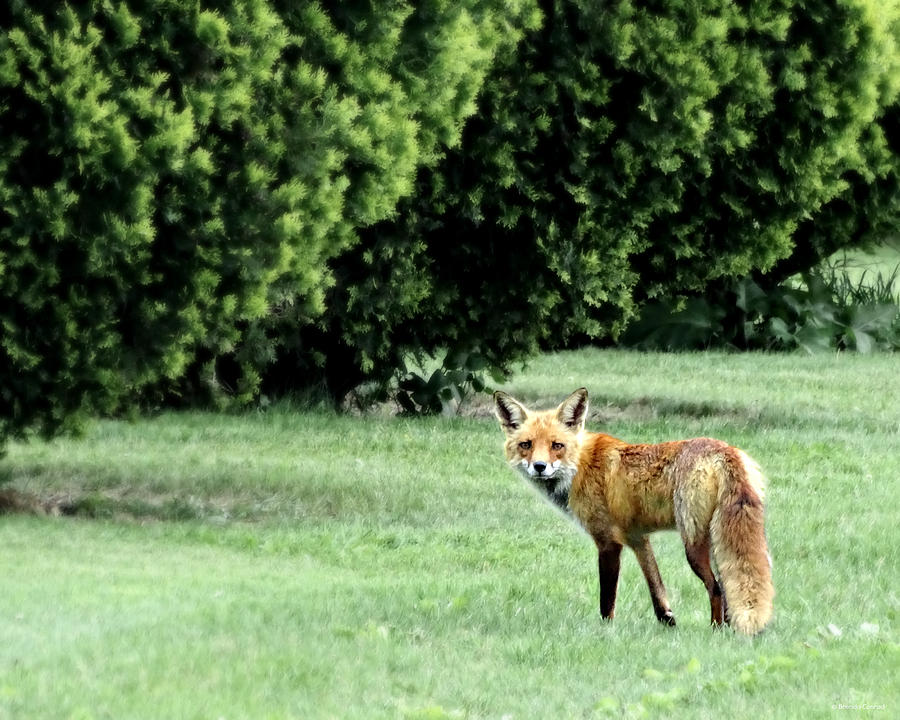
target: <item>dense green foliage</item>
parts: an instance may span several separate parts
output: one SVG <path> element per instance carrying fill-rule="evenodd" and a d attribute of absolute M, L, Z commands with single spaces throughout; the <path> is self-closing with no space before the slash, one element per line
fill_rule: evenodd
<path fill-rule="evenodd" d="M 617 333 L 643 301 L 700 290 L 713 281 L 767 268 L 796 252 L 807 266 L 834 247 L 870 239 L 900 221 L 898 156 L 884 132 L 897 117 L 898 49 L 897 6 L 860 0 L 797 3 L 631 2 L 592 3 L 561 0 L 543 3 L 544 21 L 524 38 L 517 54 L 503 57 L 493 71 L 461 143 L 434 170 L 420 174 L 416 192 L 401 203 L 398 218 L 364 231 L 362 242 L 335 260 L 337 284 L 328 297 L 325 328 L 308 341 L 327 358 L 328 378 L 340 393 L 363 378 L 383 380 L 414 350 L 451 349 L 451 357 L 476 355 L 500 367 L 543 348 Z"/>
<path fill-rule="evenodd" d="M 325 291 L 334 281 L 325 261 L 350 246 L 356 229 L 389 217 L 399 198 L 411 192 L 418 166 L 433 163 L 441 147 L 455 143 L 496 47 L 512 37 L 517 3 L 458 2 L 341 4 L 326 11 L 319 3 L 259 0 L 35 3 L 13 0 L 0 20 L 0 438 L 35 428 L 49 435 L 76 422 L 84 412 L 114 411 L 144 386 L 169 388 L 192 367 L 198 382 L 215 378 L 211 359 L 228 356 L 242 367 L 230 391 L 245 399 L 257 390 L 257 371 L 272 358 L 272 327 L 285 337 L 323 312 Z"/>
<path fill-rule="evenodd" d="M 36 430 L 51 434 L 89 412 L 117 412 L 140 398 L 208 395 L 211 388 L 239 399 L 321 385 L 337 400 L 361 384 L 376 396 L 394 382 L 406 407 L 431 409 L 540 348 L 617 335 L 644 301 L 701 291 L 711 283 L 773 266 L 781 274 L 840 245 L 873 237 L 899 221 L 898 154 L 888 139 L 898 119 L 898 3 L 863 0 L 739 3 L 669 1 L 649 4 L 522 0 L 341 3 L 271 0 L 29 3 L 13 0 L 0 16 L 0 436 Z M 411 375 L 406 364 L 415 355 L 447 358 L 438 374 Z"/>

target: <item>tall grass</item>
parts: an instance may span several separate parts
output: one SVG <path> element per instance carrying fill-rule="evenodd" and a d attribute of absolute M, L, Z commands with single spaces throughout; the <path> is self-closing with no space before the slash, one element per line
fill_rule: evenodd
<path fill-rule="evenodd" d="M 838 306 L 869 305 L 900 305 L 900 249 L 892 266 L 886 258 L 863 255 L 852 255 L 845 253 L 834 256 L 821 264 L 819 271 L 825 282 L 831 288 Z"/>
<path fill-rule="evenodd" d="M 900 304 L 900 238 L 893 238 L 870 250 L 839 251 L 829 258 L 822 265 L 823 273 L 832 278 L 832 285 L 840 298 L 845 299 L 845 304 Z"/>
<path fill-rule="evenodd" d="M 688 567 L 677 534 L 658 534 L 653 541 L 678 624 L 674 630 L 657 625 L 637 562 L 624 555 L 617 618 L 608 624 L 599 619 L 594 549 L 587 537 L 536 498 L 503 464 L 499 431 L 486 403 L 470 403 L 466 417 L 419 419 L 350 417 L 283 406 L 244 416 L 169 413 L 133 422 L 99 422 L 85 438 L 12 446 L 3 468 L 9 485 L 75 509 L 76 517 L 0 517 L 0 617 L 0 718 L 282 718 L 823 717 L 837 705 L 884 705 L 883 718 L 899 709 L 897 479 L 900 475 L 900 404 L 896 359 L 888 355 L 675 355 L 585 351 L 540 357 L 504 388 L 531 405 L 551 405 L 582 384 L 592 392 L 591 425 L 634 442 L 712 434 L 748 450 L 769 474 L 767 529 L 775 564 L 776 620 L 764 635 L 751 641 L 709 628 L 706 592 Z"/>

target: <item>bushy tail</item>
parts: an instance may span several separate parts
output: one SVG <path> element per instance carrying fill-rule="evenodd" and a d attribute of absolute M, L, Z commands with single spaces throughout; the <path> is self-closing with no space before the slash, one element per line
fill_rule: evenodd
<path fill-rule="evenodd" d="M 771 563 L 764 530 L 764 506 L 765 481 L 757 464 L 742 451 L 730 448 L 726 456 L 724 477 L 719 484 L 717 506 L 713 513 L 710 529 L 712 549 L 726 600 L 730 624 L 735 631 L 750 635 L 760 632 L 772 617 L 774 593 Z"/>

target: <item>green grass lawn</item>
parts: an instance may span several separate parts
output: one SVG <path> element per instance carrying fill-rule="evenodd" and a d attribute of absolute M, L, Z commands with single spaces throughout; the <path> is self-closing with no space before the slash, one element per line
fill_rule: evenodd
<path fill-rule="evenodd" d="M 501 459 L 502 435 L 481 399 L 454 420 L 353 417 L 283 406 L 244 416 L 180 413 L 128 422 L 98 422 L 84 438 L 12 445 L 0 471 L 8 485 L 70 509 L 75 517 L 0 515 L 0 718 L 505 718 L 680 717 L 779 718 L 832 716 L 834 704 L 885 707 L 836 713 L 890 718 L 900 713 L 898 618 L 898 496 L 900 473 L 900 360 L 895 356 L 662 355 L 589 350 L 540 357 L 505 387 L 526 403 L 553 404 L 582 384 L 592 392 L 592 426 L 634 442 L 711 434 L 746 449 L 769 475 L 767 525 L 777 594 L 775 623 L 753 640 L 709 628 L 707 594 L 686 563 L 677 533 L 656 534 L 654 544 L 679 627 L 658 626 L 634 556 L 623 555 L 617 615 L 612 624 L 600 621 L 593 543 L 523 486 Z"/>

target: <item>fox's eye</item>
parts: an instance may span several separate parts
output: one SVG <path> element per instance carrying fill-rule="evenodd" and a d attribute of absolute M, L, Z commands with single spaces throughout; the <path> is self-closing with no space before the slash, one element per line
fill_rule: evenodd
<path fill-rule="evenodd" d="M 554 441 L 551 445 L 551 449 L 555 451 L 557 451 L 561 450 L 565 447 L 563 443 L 557 442 Z"/>
<path fill-rule="evenodd" d="M 518 444 L 519 448 L 523 450 L 527 450 L 531 449 L 532 445 L 532 441 L 528 440 L 527 441 L 523 441 Z"/>

